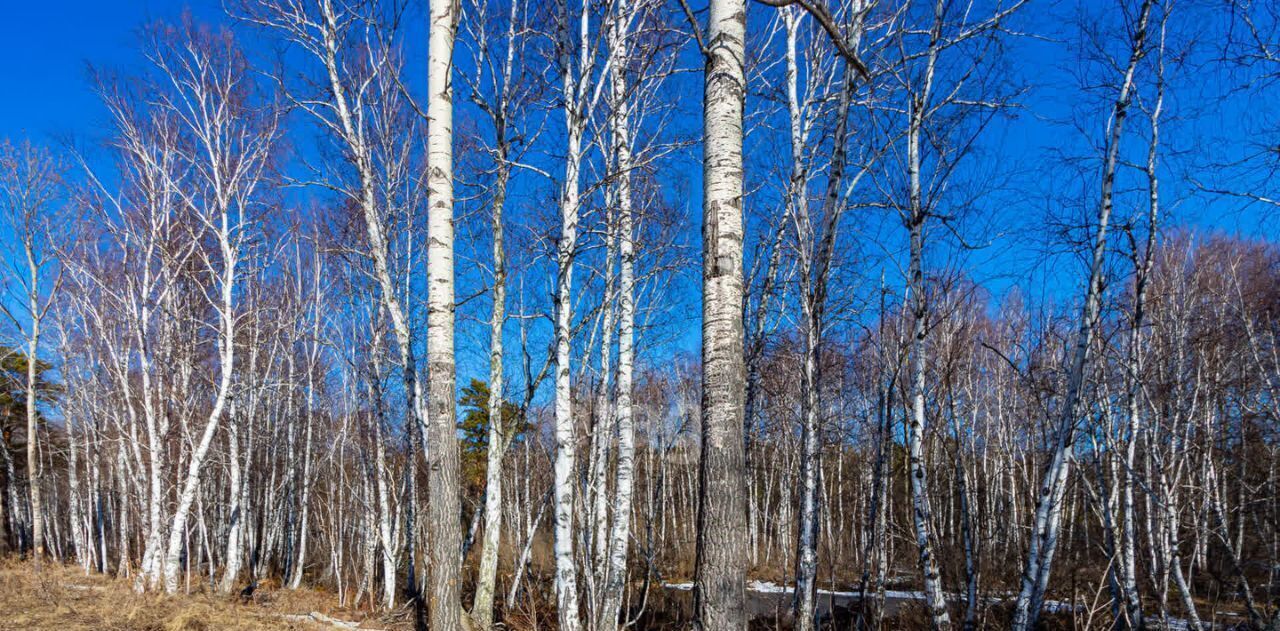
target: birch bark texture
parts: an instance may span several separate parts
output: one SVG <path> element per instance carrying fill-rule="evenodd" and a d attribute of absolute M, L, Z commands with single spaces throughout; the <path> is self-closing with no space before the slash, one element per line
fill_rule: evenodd
<path fill-rule="evenodd" d="M 907 135 L 907 174 L 909 199 L 906 220 L 910 243 L 908 282 L 913 320 L 910 377 L 911 414 L 907 432 L 912 515 L 920 566 L 923 575 L 926 604 L 933 630 L 949 629 L 951 624 L 941 586 L 941 576 L 934 549 L 932 530 L 932 516 L 923 446 L 926 420 L 925 399 L 925 357 L 929 310 L 923 269 L 926 210 L 924 206 L 921 178 L 921 139 L 926 110 L 929 105 L 937 59 L 943 14 L 943 2 L 935 2 L 935 16 L 922 87 L 918 93 L 912 95 Z"/>
<path fill-rule="evenodd" d="M 617 0 L 610 20 L 609 38 L 612 60 L 609 79 L 611 95 L 610 126 L 613 156 L 615 161 L 614 199 L 618 221 L 619 275 L 618 300 L 618 363 L 616 412 L 617 460 L 614 481 L 613 513 L 607 542 L 607 564 L 602 602 L 596 628 L 602 631 L 615 631 L 618 627 L 627 570 L 626 565 L 630 535 L 634 480 L 635 431 L 632 393 L 635 357 L 635 258 L 634 211 L 632 207 L 632 137 L 628 69 L 630 57 L 629 42 L 633 3 L 628 0 Z"/>
<path fill-rule="evenodd" d="M 704 170 L 703 177 L 702 346 L 701 443 L 694 592 L 696 627 L 703 631 L 740 630 L 746 628 L 745 583 L 747 566 L 744 419 L 745 380 L 743 310 L 743 119 L 746 88 L 744 65 L 746 8 L 743 0 L 710 0 L 705 54 L 703 109 Z"/>
<path fill-rule="evenodd" d="M 430 4 L 428 94 L 428 331 L 427 336 L 429 379 L 428 447 L 427 451 L 432 535 L 429 539 L 430 559 L 428 594 L 431 629 L 460 629 L 463 621 L 460 596 L 462 539 L 460 517 L 459 455 L 456 434 L 455 296 L 454 281 L 453 98 L 452 82 L 453 56 L 458 17 L 456 0 L 432 0 Z"/>
<path fill-rule="evenodd" d="M 580 173 L 582 158 L 582 143 L 586 125 L 583 109 L 583 88 L 590 73 L 585 62 L 590 10 L 585 6 L 580 7 L 577 19 L 580 25 L 579 41 L 575 42 L 570 28 L 575 16 L 567 0 L 557 2 L 557 58 L 562 81 L 563 107 L 567 138 L 564 169 L 559 198 L 560 230 L 556 244 L 555 317 L 554 484 L 554 525 L 553 550 L 555 561 L 555 587 L 559 628 L 563 631 L 577 631 L 581 626 L 575 546 L 576 465 L 577 435 L 573 414 L 572 349 L 573 309 L 572 292 L 574 260 L 576 255 L 580 205 Z"/>

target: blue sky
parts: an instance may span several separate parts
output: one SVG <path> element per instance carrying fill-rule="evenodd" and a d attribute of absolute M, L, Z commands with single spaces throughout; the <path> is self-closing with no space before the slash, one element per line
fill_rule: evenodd
<path fill-rule="evenodd" d="M 88 76 L 88 65 L 110 68 L 126 68 L 139 60 L 136 32 L 138 28 L 151 19 L 174 19 L 187 7 L 200 17 L 217 18 L 221 16 L 220 3 L 204 0 L 183 3 L 147 0 L 100 2 L 81 0 L 45 0 L 37 2 L 13 2 L 6 9 L 7 19 L 0 21 L 0 80 L 5 87 L 5 97 L 0 99 L 0 137 L 16 138 L 24 136 L 38 142 L 60 140 L 68 134 L 81 135 L 93 130 L 102 119 L 103 109 L 91 86 Z"/>
<path fill-rule="evenodd" d="M 989 248 L 967 255 L 966 270 L 999 293 L 1015 285 L 1030 289 L 1033 295 L 1071 299 L 1082 283 L 1078 265 L 1061 265 L 1062 257 L 1044 256 L 1043 219 L 1079 184 L 1063 166 L 1063 156 L 1085 156 L 1102 136 L 1101 120 L 1085 115 L 1079 87 L 1085 67 L 1071 60 L 1081 40 L 1066 23 L 1096 14 L 1106 18 L 1114 2 L 1033 0 L 1016 20 L 1017 29 L 1042 35 L 1009 40 L 1010 78 L 1029 87 L 1012 116 L 995 122 L 983 138 L 983 151 L 966 166 L 967 176 L 998 175 L 1007 186 L 981 200 L 976 210 L 989 219 Z M 87 65 L 126 71 L 140 63 L 136 30 L 151 19 L 174 20 L 187 9 L 206 22 L 228 22 L 217 0 L 106 2 L 87 0 L 50 0 L 14 3 L 0 23 L 0 80 L 5 92 L 0 101 L 0 137 L 56 144 L 70 138 L 80 141 L 101 136 L 104 111 L 89 82 Z M 1185 66 L 1170 72 L 1169 120 L 1165 131 L 1169 147 L 1163 190 L 1170 223 L 1252 236 L 1276 237 L 1274 215 L 1263 209 L 1196 193 L 1186 180 L 1203 162 L 1232 160 L 1247 146 L 1241 138 L 1257 138 L 1279 119 L 1274 92 L 1234 92 L 1224 101 L 1215 96 L 1241 81 L 1241 77 L 1201 65 L 1212 51 L 1198 49 Z M 695 151 L 673 162 L 672 182 L 695 207 L 700 183 Z M 1193 32 L 1212 42 L 1215 27 L 1195 24 L 1214 8 L 1188 5 L 1178 15 Z M 697 343 L 696 297 L 677 315 L 687 328 L 677 344 L 692 349 Z M 1231 175 L 1233 186 L 1274 187 L 1267 173 L 1245 171 Z M 701 98 L 698 81 L 687 80 L 681 109 L 695 116 Z M 765 28 L 769 9 L 754 3 L 750 8 L 752 30 Z M 1097 193 L 1081 184 L 1078 198 L 1082 213 L 1090 211 Z M 419 82 L 426 63 L 410 58 L 410 82 Z M 247 37 L 251 55 L 259 43 Z M 414 4 L 410 19 L 423 10 Z M 699 209 L 690 208 L 693 222 Z M 696 247 L 696 233 L 688 241 Z M 696 117 L 687 122 L 696 129 Z"/>
<path fill-rule="evenodd" d="M 156 19 L 174 19 L 186 9 L 205 21 L 226 22 L 218 0 L 143 0 L 115 2 L 84 0 L 50 0 L 15 3 L 7 9 L 7 19 L 0 22 L 0 79 L 7 95 L 0 99 L 0 137 L 15 138 L 27 137 L 38 142 L 58 142 L 69 136 L 81 138 L 100 130 L 103 111 L 88 78 L 88 66 L 127 69 L 139 61 L 136 32 L 143 23 Z M 1061 27 L 1052 26 L 1057 16 L 1077 14 L 1082 10 L 1071 3 L 1034 1 L 1023 12 L 1020 27 L 1058 39 L 1053 41 L 1026 38 L 1014 43 L 1014 53 L 1023 59 L 1012 69 L 1033 83 L 1015 120 L 998 126 L 993 133 L 1006 159 L 1041 161 L 1055 148 L 1066 148 L 1080 142 L 1075 133 L 1059 124 L 1069 117 L 1075 67 L 1064 61 L 1071 43 Z M 1229 136 L 1246 123 L 1240 115 L 1249 109 L 1266 111 L 1269 105 L 1265 99 L 1245 102 L 1242 97 L 1225 106 L 1197 113 L 1189 128 L 1202 137 Z M 1200 225 L 1250 233 L 1267 227 L 1257 211 L 1234 212 L 1207 214 L 1198 202 L 1195 208 L 1182 208 L 1178 219 Z M 752 6 L 752 28 L 764 27 L 764 7 Z M 1203 91 L 1200 85 L 1174 87 L 1184 95 Z M 693 92 L 687 96 L 694 101 L 700 96 Z M 1189 6 L 1183 16 L 1198 9 Z"/>

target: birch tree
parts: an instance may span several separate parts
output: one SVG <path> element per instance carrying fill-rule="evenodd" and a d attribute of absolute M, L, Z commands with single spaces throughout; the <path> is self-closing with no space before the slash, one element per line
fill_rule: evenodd
<path fill-rule="evenodd" d="M 406 150 L 412 146 L 403 142 L 400 111 L 407 107 L 399 76 L 398 61 L 387 42 L 374 37 L 372 48 L 364 48 L 356 32 L 386 33 L 383 18 L 374 7 L 322 0 L 314 6 L 266 1 L 242 7 L 243 19 L 273 30 L 300 49 L 317 68 L 322 96 L 318 100 L 305 93 L 288 93 L 288 100 L 309 117 L 342 148 L 343 157 L 357 181 L 345 186 L 336 178 L 325 183 L 361 210 L 367 247 L 364 253 L 371 259 L 383 309 L 387 311 L 396 342 L 405 401 L 405 437 L 413 450 L 421 448 L 420 437 L 428 423 L 421 383 L 417 376 L 414 333 L 397 274 L 389 222 L 392 212 L 413 204 L 405 198 L 403 170 L 409 166 Z M 414 563 L 416 475 L 405 474 L 408 498 L 404 513 L 409 579 L 417 581 Z M 409 592 L 418 594 L 416 584 L 410 583 Z M 287 76 L 278 81 L 288 87 Z"/>
<path fill-rule="evenodd" d="M 266 594 L 275 589 L 314 588 L 347 610 L 387 617 L 405 600 L 420 625 L 436 627 L 697 628 L 903 626 L 919 608 L 934 626 L 995 624 L 1013 605 L 1016 625 L 1140 628 L 1274 623 L 1280 478 L 1275 427 L 1280 415 L 1280 248 L 1267 238 L 1217 233 L 1169 207 L 1242 196 L 1258 173 L 1212 172 L 1212 186 L 1180 177 L 1177 140 L 1201 114 L 1202 96 L 1267 73 L 1270 7 L 1247 6 L 1186 31 L 1167 3 L 1137 1 L 1079 28 L 1089 77 L 1067 105 L 1098 100 L 1101 155 L 1075 174 L 1089 195 L 1069 199 L 1089 270 L 1082 304 L 1063 307 L 1055 269 L 1025 269 L 1011 219 L 1030 203 L 1022 189 L 1060 181 L 1008 164 L 1037 150 L 1005 139 L 1037 117 L 1004 124 L 1015 99 L 1056 71 L 1021 53 L 1042 46 L 1044 13 L 1023 22 L 1021 1 L 888 3 L 762 0 L 774 27 L 748 33 L 744 4 L 714 0 L 706 8 L 641 0 L 435 3 L 425 24 L 403 2 L 241 0 L 226 31 L 189 22 L 145 28 L 144 66 L 92 75 L 107 113 L 102 139 L 73 152 L 82 188 L 53 175 L 33 248 L 23 249 L 24 222 L 11 226 L 8 310 L 16 341 L 0 350 L 0 545 L 131 579 L 138 588 Z M 702 161 L 702 292 L 691 289 L 686 171 L 690 156 Z M 25 148 L 4 146 L 0 193 L 26 191 Z M 701 356 L 686 355 L 692 300 L 703 297 Z M 1198 72 L 1194 91 L 1166 88 L 1165 63 Z M 683 107 L 703 108 L 703 156 L 693 149 Z M 268 36 L 240 54 L 228 32 Z M 701 76 L 687 68 L 689 35 L 704 58 Z M 1215 77 L 1193 62 L 1221 63 L 1240 75 Z M 672 27 L 672 12 L 684 13 L 695 33 Z M 63 198 L 85 214 L 63 222 Z M 1009 558 L 1025 564 L 1021 577 L 1001 570 Z M 460 606 L 475 566 L 475 600 Z M 1241 39 L 1190 45 L 1201 34 Z M 1254 136 L 1222 149 L 1267 146 Z M 1051 581 L 1055 557 L 1072 575 Z M 456 378 L 473 382 L 457 401 Z M 454 42 L 470 54 L 453 65 Z M 687 90 L 704 79 L 701 103 Z"/>
<path fill-rule="evenodd" d="M 454 0 L 437 0 L 431 3 L 428 84 L 428 159 L 427 170 L 429 235 L 428 255 L 429 311 L 428 359 L 430 374 L 430 400 L 428 450 L 431 520 L 434 525 L 430 545 L 429 609 L 432 629 L 462 628 L 460 549 L 461 545 L 458 460 L 455 413 L 456 407 L 454 328 L 453 123 L 453 94 L 452 81 L 454 41 L 457 30 L 457 6 Z"/>
<path fill-rule="evenodd" d="M 608 21 L 610 107 L 609 128 L 616 179 L 612 193 L 617 215 L 620 268 L 618 292 L 618 361 L 616 421 L 617 429 L 617 455 L 613 518 L 607 542 L 607 564 L 604 580 L 602 603 L 594 627 L 602 631 L 613 631 L 618 629 L 630 537 L 635 448 L 634 410 L 632 397 L 635 356 L 635 234 L 632 188 L 631 88 L 628 72 L 631 61 L 629 36 L 635 9 L 629 0 L 617 0 Z"/>
<path fill-rule="evenodd" d="M 815 622 L 819 502 L 818 496 L 821 369 L 823 351 L 824 317 L 828 304 L 830 274 L 836 255 L 836 239 L 846 205 L 844 198 L 847 191 L 855 187 L 875 158 L 870 158 L 850 180 L 846 180 L 850 111 L 858 79 L 866 74 L 855 54 L 862 42 L 863 24 L 869 6 L 857 1 L 849 9 L 849 24 L 835 34 L 837 51 L 849 51 L 835 56 L 844 59 L 840 78 L 828 80 L 835 86 L 834 128 L 825 189 L 816 222 L 809 210 L 809 179 L 805 146 L 810 132 L 809 112 L 823 96 L 813 95 L 800 99 L 796 45 L 801 18 L 807 14 L 792 6 L 783 8 L 787 35 L 787 91 L 791 133 L 792 171 L 788 194 L 797 245 L 802 315 L 801 328 L 804 339 L 800 411 L 802 427 L 801 449 L 802 489 L 796 576 L 796 618 L 801 629 L 812 629 Z M 809 90 L 816 91 L 822 72 L 820 63 L 812 63 L 807 74 Z M 823 13 L 816 13 L 816 20 L 825 20 Z"/>
<path fill-rule="evenodd" d="M 717 631 L 746 628 L 745 583 L 747 566 L 744 438 L 743 433 L 745 382 L 743 343 L 743 163 L 743 115 L 746 80 L 744 71 L 746 10 L 743 0 L 711 0 L 706 35 L 697 39 L 704 55 L 703 133 L 702 387 L 700 472 L 698 498 L 696 572 L 694 590 L 697 629 Z"/>
<path fill-rule="evenodd" d="M 472 621 L 483 630 L 493 625 L 493 606 L 503 525 L 503 459 L 514 436 L 504 424 L 504 329 L 507 319 L 507 294 L 508 272 L 505 218 L 509 186 L 515 166 L 532 143 L 519 141 L 523 110 L 533 103 L 536 83 L 523 65 L 515 63 L 522 50 L 528 52 L 526 28 L 529 21 L 527 6 L 519 0 L 512 0 L 504 14 L 488 2 L 480 0 L 471 7 L 471 18 L 463 25 L 472 47 L 474 75 L 462 73 L 470 97 L 493 128 L 493 143 L 485 148 L 492 161 L 491 182 L 488 186 L 492 248 L 492 307 L 489 315 L 488 444 L 484 493 L 484 526 L 476 588 L 471 610 Z M 489 32 L 499 26 L 499 35 Z"/>
<path fill-rule="evenodd" d="M 273 113 L 252 110 L 252 86 L 242 81 L 246 66 L 229 34 L 201 35 L 189 30 L 183 47 L 158 42 L 153 60 L 176 89 L 172 100 L 164 100 L 194 139 L 189 158 L 197 177 L 197 192 L 178 191 L 197 218 L 212 234 L 217 244 L 217 254 L 201 252 L 202 260 L 216 278 L 216 298 L 209 298 L 218 319 L 218 350 L 219 374 L 213 403 L 198 443 L 194 446 L 171 525 L 164 572 L 165 590 L 175 593 L 189 513 L 198 490 L 202 469 L 229 399 L 235 364 L 235 339 L 238 314 L 235 298 L 238 270 L 251 229 L 257 192 L 264 177 L 276 131 Z"/>
<path fill-rule="evenodd" d="M 1040 480 L 1030 542 L 1011 625 L 1015 631 L 1036 627 L 1044 601 L 1061 527 L 1063 501 L 1074 451 L 1081 392 L 1101 306 L 1108 225 L 1111 217 L 1114 185 L 1121 141 L 1138 65 L 1146 51 L 1147 33 L 1153 1 L 1143 0 L 1131 38 L 1130 52 L 1108 122 L 1101 175 L 1100 196 L 1089 266 L 1089 276 L 1078 329 L 1067 369 L 1067 382 L 1049 460 Z"/>
<path fill-rule="evenodd" d="M 575 557 L 575 519 L 576 485 L 575 480 L 577 439 L 572 398 L 573 269 L 578 247 L 578 232 L 582 205 L 581 186 L 584 135 L 589 121 L 602 93 L 602 84 L 596 80 L 597 65 L 608 66 L 608 61 L 602 63 L 602 53 L 592 44 L 592 6 L 588 3 L 572 9 L 568 0 L 560 0 L 556 6 L 554 45 L 557 69 L 560 73 L 566 138 L 563 177 L 560 183 L 557 203 L 560 216 L 560 229 L 556 241 L 555 322 L 555 373 L 554 552 L 556 564 L 556 589 L 559 626 L 565 631 L 574 631 L 581 626 L 578 574 Z"/>
<path fill-rule="evenodd" d="M 62 166 L 50 153 L 27 142 L 17 146 L 5 141 L 0 148 L 0 218 L 12 242 L 5 259 L 9 263 L 4 285 L 9 298 L 0 304 L 0 308 L 25 343 L 25 386 L 22 398 L 25 416 L 26 460 L 31 521 L 30 554 L 37 571 L 46 552 L 45 505 L 42 499 L 44 481 L 42 472 L 39 403 L 43 397 L 38 391 L 42 326 L 54 301 L 62 279 L 51 238 L 57 220 L 62 187 Z"/>

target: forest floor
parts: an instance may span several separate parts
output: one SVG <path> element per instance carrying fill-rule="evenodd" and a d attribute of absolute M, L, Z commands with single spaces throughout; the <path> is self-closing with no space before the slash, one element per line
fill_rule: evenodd
<path fill-rule="evenodd" d="M 413 627 L 410 609 L 402 608 L 383 615 L 338 607 L 336 595 L 320 589 L 279 589 L 261 583 L 249 601 L 211 591 L 193 576 L 192 592 L 173 595 L 135 592 L 131 579 L 85 572 L 77 565 L 46 564 L 37 572 L 29 561 L 0 558 L 0 631 L 219 631 L 223 630 L 354 631 L 410 631 Z M 689 628 L 692 606 L 691 583 L 656 585 L 635 628 L 650 631 L 682 630 Z M 748 592 L 752 631 L 789 629 L 790 590 L 768 582 L 752 581 Z M 1080 604 L 1075 607 L 1054 601 L 1046 607 L 1046 627 L 1055 629 L 1105 628 L 1105 607 Z M 927 624 L 920 593 L 911 591 L 888 591 L 886 602 L 886 629 L 919 629 Z M 853 592 L 821 592 L 818 607 L 826 622 L 822 628 L 849 628 L 856 607 Z M 507 612 L 507 629 L 554 628 L 554 611 L 542 606 L 534 612 Z M 997 598 L 982 612 L 978 628 L 1002 629 L 1009 612 Z M 1214 611 L 1214 628 L 1230 628 L 1244 619 L 1237 613 L 1223 611 L 1224 603 L 1204 603 L 1203 615 Z M 1170 629 L 1188 629 L 1185 620 L 1171 620 Z"/>
<path fill-rule="evenodd" d="M 409 621 L 366 619 L 362 613 L 339 610 L 332 594 L 311 590 L 272 590 L 260 588 L 250 602 L 242 602 L 234 595 L 223 595 L 206 591 L 172 596 L 134 591 L 130 580 L 94 574 L 86 575 L 80 567 L 46 563 L 38 573 L 29 562 L 10 559 L 0 561 L 0 631 L 158 631 L 267 630 L 318 631 L 382 629 L 392 631 L 413 628 Z"/>

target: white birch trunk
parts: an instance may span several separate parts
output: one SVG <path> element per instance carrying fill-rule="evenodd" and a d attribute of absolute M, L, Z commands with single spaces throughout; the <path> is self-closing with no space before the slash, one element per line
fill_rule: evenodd
<path fill-rule="evenodd" d="M 164 566 L 164 587 L 167 593 L 175 593 L 178 588 L 178 572 L 186 539 L 187 520 L 199 486 L 203 465 L 219 426 L 230 391 L 235 359 L 235 327 L 236 315 L 233 297 L 239 253 L 233 244 L 233 229 L 228 216 L 228 210 L 224 207 L 221 212 L 218 240 L 223 262 L 220 280 L 220 302 L 217 306 L 220 322 L 218 338 L 220 378 L 212 408 L 199 441 L 192 451 L 174 515 L 169 530 L 169 537 Z"/>
<path fill-rule="evenodd" d="M 617 205 L 620 270 L 618 294 L 618 365 L 616 414 L 617 450 L 612 519 L 608 540 L 608 562 L 597 628 L 603 631 L 615 631 L 620 623 L 619 618 L 627 570 L 626 565 L 630 536 L 634 483 L 635 432 L 632 392 L 635 355 L 635 315 L 634 278 L 635 252 L 631 181 L 631 119 L 627 77 L 628 43 L 631 6 L 627 0 L 617 0 L 610 29 L 610 47 L 615 60 L 611 67 L 610 83 L 612 107 L 610 122 L 616 177 L 614 200 Z"/>
<path fill-rule="evenodd" d="M 503 331 L 506 319 L 507 268 L 503 218 L 510 172 L 507 121 L 509 99 L 505 87 L 510 85 L 516 47 L 516 23 L 518 15 L 518 0 L 511 0 L 503 78 L 504 91 L 498 97 L 496 107 L 501 114 L 494 116 L 496 167 L 491 216 L 493 272 L 492 307 L 490 318 L 489 385 L 488 416 L 489 420 L 484 509 L 484 527 L 476 586 L 470 617 L 480 630 L 486 631 L 492 627 L 498 558 L 503 524 L 503 462 L 509 442 L 503 416 L 505 383 L 503 366 L 504 358 Z"/>
<path fill-rule="evenodd" d="M 455 417 L 456 405 L 454 342 L 455 318 L 454 288 L 453 99 L 452 83 L 453 55 L 457 24 L 456 3 L 452 0 L 437 0 L 430 4 L 428 92 L 428 154 L 427 175 L 428 197 L 428 334 L 427 343 L 429 375 L 428 467 L 432 532 L 429 543 L 431 565 L 428 582 L 430 625 L 432 629 L 461 629 L 464 621 L 460 598 L 461 580 L 461 544 L 459 462 Z"/>
<path fill-rule="evenodd" d="M 808 174 L 805 166 L 806 122 L 804 118 L 807 108 L 801 103 L 798 78 L 799 72 L 796 45 L 801 15 L 797 7 L 785 7 L 783 11 L 786 30 L 786 76 L 790 127 L 791 171 L 788 189 L 789 205 L 796 231 L 796 246 L 801 272 L 803 356 L 801 377 L 800 414 L 802 427 L 800 452 L 800 509 L 796 548 L 794 608 L 797 628 L 801 631 L 812 631 L 815 627 L 818 519 L 818 437 L 817 433 L 818 413 L 817 372 L 820 307 L 814 303 L 814 236 L 808 201 Z"/>
<path fill-rule="evenodd" d="M 29 268 L 29 304 L 31 319 L 28 337 L 25 403 L 27 442 L 26 454 L 31 510 L 32 536 L 32 557 L 38 569 L 45 553 L 44 506 L 42 500 L 42 466 L 39 459 L 38 395 L 36 388 L 38 373 L 38 352 L 40 336 L 40 309 L 38 292 L 39 282 L 39 268 L 36 264 L 30 242 L 25 247 Z"/>
<path fill-rule="evenodd" d="M 932 532 L 932 511 L 929 500 L 926 468 L 924 460 L 925 402 L 925 344 L 927 332 L 928 304 L 925 292 L 923 269 L 923 252 L 925 212 L 921 200 L 920 165 L 920 139 L 922 110 L 924 103 L 922 99 L 913 104 L 912 119 L 908 133 L 908 172 L 911 199 L 908 223 L 910 238 L 909 284 L 912 302 L 913 326 L 911 353 L 911 416 L 907 432 L 908 450 L 908 472 L 910 483 L 913 523 L 921 570 L 923 574 L 926 605 L 933 629 L 949 629 L 951 624 L 941 586 L 941 577 L 933 549 Z"/>
<path fill-rule="evenodd" d="M 555 323 L 554 480 L 554 537 L 553 550 L 556 568 L 555 588 L 560 631 L 576 631 L 581 627 L 575 547 L 576 461 L 577 437 L 572 401 L 572 281 L 580 208 L 580 177 L 583 137 L 587 123 L 584 104 L 584 88 L 591 77 L 588 60 L 589 6 L 579 7 L 579 32 L 576 44 L 570 34 L 573 15 L 567 0 L 560 0 L 557 5 L 557 52 L 562 81 L 566 130 L 565 166 L 559 201 L 561 223 L 556 256 Z M 580 55 L 575 61 L 575 48 Z"/>
<path fill-rule="evenodd" d="M 1113 106 L 1104 164 L 1098 222 L 1090 265 L 1090 275 L 1075 348 L 1067 376 L 1068 381 L 1054 443 L 1054 450 L 1042 478 L 1030 539 L 1030 547 L 1024 568 L 1011 626 L 1014 631 L 1025 631 L 1036 627 L 1047 588 L 1061 520 L 1062 499 L 1065 492 L 1073 453 L 1080 392 L 1101 306 L 1107 229 L 1112 207 L 1112 193 L 1123 125 L 1130 101 L 1135 71 L 1144 51 L 1147 24 L 1152 4 L 1152 0 L 1144 0 L 1135 33 L 1130 57 L 1117 98 Z"/>
<path fill-rule="evenodd" d="M 224 572 L 218 589 L 224 593 L 230 593 L 235 587 L 239 579 L 241 560 L 243 556 L 242 535 L 244 528 L 244 507 L 241 502 L 243 483 L 241 477 L 239 433 L 237 425 L 236 410 L 237 406 L 233 402 L 229 409 L 228 436 L 229 507 L 228 511 L 230 523 L 226 548 Z"/>
<path fill-rule="evenodd" d="M 571 293 L 573 264 L 578 218 L 578 175 L 581 156 L 581 123 L 577 112 L 567 108 L 569 132 L 565 177 L 560 200 L 561 226 L 557 247 L 556 312 L 555 333 L 556 362 L 555 395 L 555 444 L 554 475 L 555 495 L 554 526 L 554 552 L 556 564 L 556 585 L 558 616 L 561 631 L 576 631 L 579 627 L 577 574 L 574 553 L 574 514 L 576 445 L 577 441 L 572 405 L 571 358 L 572 297 Z"/>
<path fill-rule="evenodd" d="M 710 0 L 705 52 L 703 114 L 704 128 L 702 306 L 702 421 L 694 596 L 696 628 L 705 631 L 738 631 L 746 626 L 745 581 L 747 571 L 745 452 L 743 437 L 745 374 L 743 339 L 743 115 L 746 80 L 744 69 L 746 8 L 743 0 Z"/>

